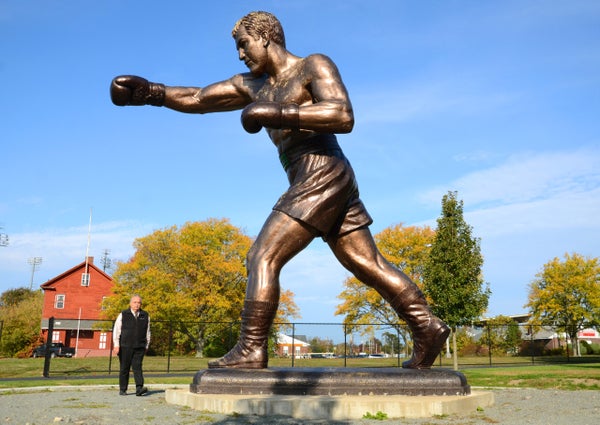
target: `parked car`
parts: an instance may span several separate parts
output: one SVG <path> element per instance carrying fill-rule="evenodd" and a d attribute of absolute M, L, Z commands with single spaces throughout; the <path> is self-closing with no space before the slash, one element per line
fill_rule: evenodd
<path fill-rule="evenodd" d="M 75 349 L 71 347 L 67 347 L 62 343 L 51 343 L 50 351 L 50 355 L 52 358 L 57 357 L 64 357 L 71 358 L 75 353 Z M 32 355 L 34 358 L 39 357 L 45 357 L 46 353 L 46 344 L 42 344 L 34 349 Z"/>

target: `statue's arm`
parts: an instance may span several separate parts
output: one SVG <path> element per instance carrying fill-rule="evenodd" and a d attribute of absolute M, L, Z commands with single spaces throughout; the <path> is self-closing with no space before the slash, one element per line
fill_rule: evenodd
<path fill-rule="evenodd" d="M 229 111 L 241 109 L 245 106 L 252 102 L 252 89 L 253 83 L 246 75 L 240 74 L 226 80 L 211 84 L 204 87 L 187 87 L 167 86 L 165 89 L 165 98 L 163 106 L 167 107 L 174 110 L 187 113 L 203 113 Z"/>
<path fill-rule="evenodd" d="M 312 95 L 312 103 L 300 105 L 299 118 L 302 128 L 308 129 L 320 132 L 343 133 L 348 133 L 352 130 L 354 123 L 353 111 L 349 96 L 336 65 L 327 57 L 323 55 L 312 55 L 306 58 L 307 62 L 306 67 L 307 74 L 311 76 L 308 88 Z"/>
<path fill-rule="evenodd" d="M 252 102 L 255 93 L 261 82 L 249 74 L 238 74 L 226 80 L 211 84 L 205 87 L 187 87 L 169 86 L 159 83 L 153 83 L 141 77 L 130 75 L 119 76 L 113 79 L 110 90 L 113 103 L 119 106 L 135 105 L 133 106 L 146 105 L 163 106 L 177 111 L 189 113 L 202 113 L 228 111 L 240 109 Z"/>

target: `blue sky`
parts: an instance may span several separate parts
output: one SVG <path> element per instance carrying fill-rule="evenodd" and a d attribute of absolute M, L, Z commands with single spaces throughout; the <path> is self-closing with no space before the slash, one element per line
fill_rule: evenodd
<path fill-rule="evenodd" d="M 435 226 L 444 193 L 455 189 L 464 203 L 465 219 L 481 242 L 484 277 L 493 290 L 487 315 L 523 313 L 529 283 L 549 260 L 573 252 L 592 257 L 600 256 L 600 3 L 596 1 L 515 1 L 493 2 L 453 1 L 231 1 L 217 2 L 177 1 L 33 1 L 1 0 L 0 9 L 1 144 L 0 231 L 9 235 L 10 245 L 0 248 L 0 291 L 30 285 L 30 257 L 44 258 L 32 281 L 35 288 L 85 259 L 90 211 L 92 226 L 89 251 L 98 264 L 103 251 L 109 248 L 112 260 L 126 260 L 133 254 L 132 241 L 155 230 L 192 221 L 225 217 L 253 237 L 288 183 L 266 134 L 247 135 L 239 123 L 239 113 L 188 115 L 152 106 L 119 108 L 109 102 L 109 83 L 118 74 L 135 74 L 169 85 L 202 86 L 246 70 L 236 53 L 230 31 L 236 20 L 251 10 L 268 10 L 281 19 L 290 51 L 301 56 L 317 52 L 329 55 L 337 63 L 354 105 L 356 122 L 353 133 L 338 138 L 356 171 L 362 198 L 374 219 L 373 234 L 395 224 Z M 347 273 L 335 260 L 324 243 L 317 240 L 283 269 L 282 286 L 295 292 L 304 322 L 340 322 L 333 314 Z"/>

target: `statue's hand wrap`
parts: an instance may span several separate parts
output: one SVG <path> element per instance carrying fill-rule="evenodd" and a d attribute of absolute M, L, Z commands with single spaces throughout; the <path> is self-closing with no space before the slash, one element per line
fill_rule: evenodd
<path fill-rule="evenodd" d="M 299 130 L 299 106 L 293 103 L 285 104 L 274 102 L 254 102 L 244 108 L 241 115 L 242 124 L 245 130 L 250 133 L 256 133 L 260 131 L 262 127 L 266 127 L 276 129 L 289 128 L 287 129 Z"/>
<path fill-rule="evenodd" d="M 164 104 L 165 92 L 165 86 L 162 84 L 150 82 L 142 77 L 129 75 L 115 77 L 112 81 L 110 89 L 111 99 L 114 104 L 118 106 L 135 105 L 133 106 L 146 105 L 161 106 Z"/>

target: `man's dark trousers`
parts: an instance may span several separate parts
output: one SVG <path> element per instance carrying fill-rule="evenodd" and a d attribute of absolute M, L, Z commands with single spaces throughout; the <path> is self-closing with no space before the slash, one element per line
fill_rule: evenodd
<path fill-rule="evenodd" d="M 136 392 L 139 392 L 142 388 L 144 384 L 144 380 L 142 372 L 142 363 L 145 352 L 145 348 L 134 348 L 120 347 L 119 352 L 120 367 L 119 380 L 120 391 L 126 391 L 128 386 L 130 370 L 132 368 L 136 387 Z"/>

